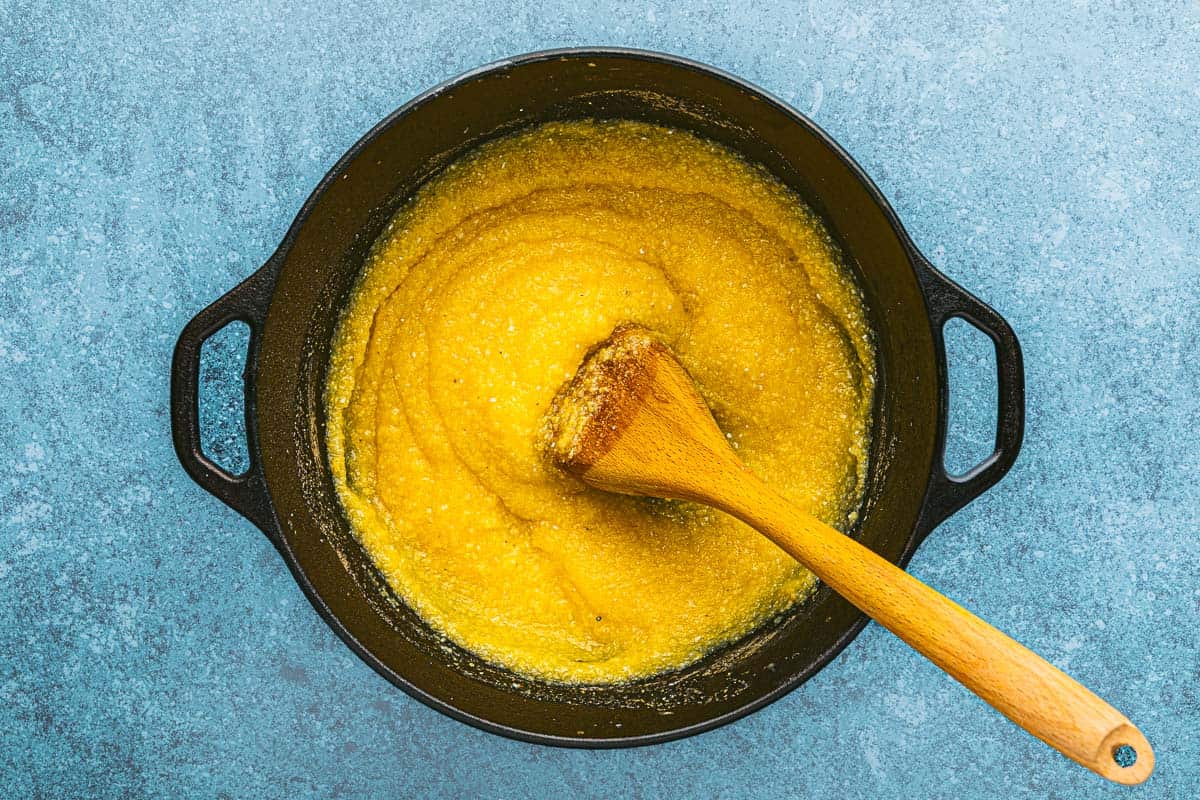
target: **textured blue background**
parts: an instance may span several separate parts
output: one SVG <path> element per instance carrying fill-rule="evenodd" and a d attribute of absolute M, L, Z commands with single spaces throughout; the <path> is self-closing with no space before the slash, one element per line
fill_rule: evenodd
<path fill-rule="evenodd" d="M 1200 7 L 1194 4 L 972 3 L 957 9 L 916 2 L 772 5 L 673 3 L 547 5 L 516 0 L 325 9 L 269 2 L 218 11 L 181 3 L 0 3 L 0 796 L 485 797 L 1195 798 L 1200 784 L 1200 541 L 1199 397 Z M 873 174 L 933 262 L 1002 311 L 1018 331 L 1027 353 L 1029 428 L 1023 456 L 1004 483 L 939 529 L 913 560 L 912 570 L 1082 678 L 1130 715 L 1156 745 L 1160 767 L 1149 783 L 1132 791 L 1105 784 L 1020 732 L 875 625 L 802 689 L 747 720 L 690 740 L 637 751 L 583 752 L 531 747 L 475 731 L 412 702 L 360 663 L 317 618 L 263 536 L 188 480 L 168 442 L 167 369 L 173 341 L 185 321 L 266 259 L 317 179 L 360 134 L 416 92 L 479 63 L 528 50 L 592 42 L 674 51 L 741 74 L 811 114 Z M 959 448 L 980 450 L 989 435 L 987 362 L 969 340 L 955 341 Z M 217 342 L 211 376 L 237 372 L 237 347 Z M 215 378 L 209 418 L 233 419 Z M 232 451 L 230 430 L 216 431 L 220 449 Z"/>

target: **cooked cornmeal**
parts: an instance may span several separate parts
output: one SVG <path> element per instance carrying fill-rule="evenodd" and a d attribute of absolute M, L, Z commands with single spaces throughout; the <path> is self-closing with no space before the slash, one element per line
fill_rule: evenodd
<path fill-rule="evenodd" d="M 557 392 L 572 377 L 587 351 L 623 322 L 640 323 L 669 346 L 692 376 L 738 455 L 765 480 L 808 512 L 844 529 L 852 520 L 864 489 L 875 359 L 863 304 L 821 222 L 801 200 L 766 173 L 718 145 L 677 130 L 631 122 L 576 121 L 546 125 L 488 143 L 434 177 L 392 221 L 373 250 L 336 333 L 326 390 L 328 452 L 337 489 L 352 529 L 397 594 L 435 628 L 470 652 L 529 677 L 565 682 L 612 683 L 677 668 L 744 634 L 806 596 L 815 579 L 762 535 L 718 512 L 692 504 L 605 494 L 557 471 L 546 457 L 542 420 Z"/>

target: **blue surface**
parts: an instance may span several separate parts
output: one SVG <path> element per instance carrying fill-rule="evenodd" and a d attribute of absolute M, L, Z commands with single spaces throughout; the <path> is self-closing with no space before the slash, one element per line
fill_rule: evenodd
<path fill-rule="evenodd" d="M 1195 4 L 975 3 L 956 9 L 916 2 L 710 8 L 695 2 L 554 6 L 511 0 L 417 8 L 389 2 L 344 13 L 269 2 L 217 12 L 177 3 L 33 4 L 0 2 L 0 760 L 0 796 L 335 797 L 480 797 L 1195 798 L 1200 791 L 1200 488 L 1198 321 L 1200 317 L 1200 9 Z M 1156 745 L 1160 768 L 1146 785 L 1130 790 L 1106 784 L 1019 731 L 875 625 L 802 689 L 742 722 L 687 741 L 634 751 L 588 752 L 536 748 L 472 730 L 412 701 L 361 664 L 318 619 L 263 536 L 192 483 L 177 465 L 167 434 L 167 366 L 182 324 L 268 257 L 311 188 L 342 152 L 377 120 L 423 88 L 483 62 L 532 49 L 591 42 L 670 50 L 737 72 L 810 113 L 867 168 L 933 261 L 1008 317 L 1024 342 L 1030 422 L 1023 456 L 1005 482 L 940 528 L 916 556 L 911 570 L 1068 669 L 1127 713 Z M 954 441 L 976 449 L 990 434 L 986 372 L 954 394 L 963 419 Z M 216 345 L 214 375 L 239 371 L 240 352 Z M 957 363 L 982 368 L 988 360 L 955 341 Z M 229 412 L 215 380 L 208 410 L 228 422 Z"/>

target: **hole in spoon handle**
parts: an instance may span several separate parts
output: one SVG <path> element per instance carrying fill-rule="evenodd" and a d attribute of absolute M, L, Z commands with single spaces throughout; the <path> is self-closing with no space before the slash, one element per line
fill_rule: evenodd
<path fill-rule="evenodd" d="M 1095 763 L 1089 766 L 1100 775 L 1115 782 L 1128 785 L 1139 784 L 1146 780 L 1153 771 L 1155 760 L 1153 749 L 1143 734 L 1130 722 L 1115 727 L 1104 739 L 1095 758 Z"/>

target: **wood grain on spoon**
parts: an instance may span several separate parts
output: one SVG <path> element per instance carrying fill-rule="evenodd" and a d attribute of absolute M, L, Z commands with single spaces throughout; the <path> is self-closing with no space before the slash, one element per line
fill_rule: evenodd
<path fill-rule="evenodd" d="M 593 487 L 611 492 L 688 500 L 719 508 L 760 531 L 839 593 L 1028 732 L 1099 775 L 1121 784 L 1144 782 L 1154 768 L 1154 755 L 1148 740 L 1119 711 L 1041 657 L 849 537 L 796 508 L 759 479 L 739 459 L 722 434 L 691 379 L 667 347 L 642 328 L 626 324 L 589 355 L 570 384 L 558 395 L 547 418 L 549 453 L 558 466 Z"/>

